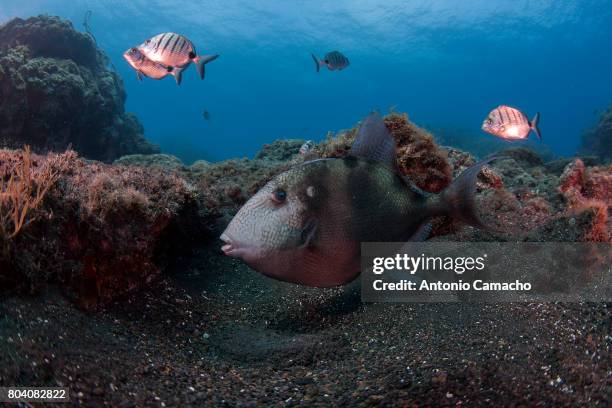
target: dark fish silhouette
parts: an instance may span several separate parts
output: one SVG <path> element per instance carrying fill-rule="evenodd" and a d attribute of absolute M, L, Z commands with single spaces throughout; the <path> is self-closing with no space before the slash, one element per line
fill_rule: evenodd
<path fill-rule="evenodd" d="M 327 66 L 329 70 L 341 70 L 349 66 L 350 62 L 347 57 L 338 51 L 331 51 L 326 54 L 322 60 L 320 60 L 313 54 L 311 54 L 316 66 L 317 73 L 322 66 Z"/>

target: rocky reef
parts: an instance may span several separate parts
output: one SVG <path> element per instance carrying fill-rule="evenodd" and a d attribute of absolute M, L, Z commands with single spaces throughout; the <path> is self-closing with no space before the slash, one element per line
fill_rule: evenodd
<path fill-rule="evenodd" d="M 27 151 L 0 150 L 0 286 L 29 292 L 35 291 L 49 283 L 56 283 L 80 304 L 87 307 L 105 303 L 150 283 L 159 275 L 170 255 L 176 250 L 206 238 L 209 228 L 216 216 L 215 208 L 205 206 L 209 201 L 190 184 L 179 176 L 156 169 L 117 165 L 113 166 L 81 159 L 72 151 L 60 154 L 34 155 Z"/>
<path fill-rule="evenodd" d="M 585 132 L 582 136 L 582 141 L 581 148 L 583 154 L 590 155 L 596 155 L 602 160 L 608 162 L 612 161 L 612 106 L 609 106 L 606 111 L 601 114 L 598 124 L 593 128 Z"/>
<path fill-rule="evenodd" d="M 171 155 L 133 155 L 120 158 L 111 165 L 83 160 L 74 152 L 38 156 L 25 151 L 2 151 L 0 155 L 0 179 L 3 193 L 0 197 L 0 267 L 0 280 L 3 286 L 33 291 L 49 282 L 59 283 L 83 305 L 101 304 L 149 284 L 162 274 L 169 258 L 196 242 L 203 243 L 213 240 L 233 214 L 271 178 L 295 164 L 317 157 L 343 157 L 350 150 L 356 131 L 356 127 L 328 138 L 315 146 L 310 154 L 298 154 L 301 141 L 281 141 L 265 146 L 255 159 L 234 159 L 216 163 L 200 161 L 188 167 Z M 464 241 L 578 241 L 611 242 L 612 225 L 609 215 L 612 204 L 612 166 L 600 165 L 591 157 L 544 162 L 539 155 L 524 147 L 503 151 L 505 158 L 485 167 L 479 177 L 477 198 L 481 217 L 492 230 L 478 230 L 445 218 L 435 220 L 432 236 L 439 240 Z M 441 191 L 463 170 L 476 162 L 476 157 L 455 148 L 439 146 L 432 135 L 410 122 L 407 116 L 394 113 L 385 117 L 385 122 L 397 142 L 397 162 L 399 170 L 422 189 L 433 193 Z M 11 202 L 10 195 L 20 198 Z"/>
<path fill-rule="evenodd" d="M 110 161 L 124 155 L 138 153 L 155 153 L 159 149 L 145 140 L 142 126 L 136 117 L 123 109 L 126 96 L 121 78 L 109 66 L 109 61 L 90 35 L 76 31 L 70 23 L 57 17 L 39 16 L 25 20 L 16 18 L 0 26 L 0 137 L 0 147 L 17 149 L 29 144 L 34 152 L 65 151 L 69 146 L 83 157 L 105 161 Z"/>
<path fill-rule="evenodd" d="M 72 151 L 37 156 L 26 150 L 0 150 L 0 294 L 17 290 L 37 296 L 5 296 L 0 305 L 0 383 L 24 386 L 35 384 L 69 387 L 74 404 L 86 406 L 457 406 L 482 401 L 484 397 L 512 405 L 605 406 L 609 392 L 609 307 L 603 303 L 429 303 L 377 304 L 361 303 L 356 285 L 323 289 L 276 282 L 248 268 L 243 262 L 222 255 L 216 237 L 239 206 L 275 175 L 297 163 L 319 157 L 343 157 L 351 148 L 356 128 L 328 137 L 307 154 L 298 154 L 299 141 L 276 142 L 264 147 L 256 158 L 186 164 L 171 155 L 129 155 L 108 164 L 85 160 Z M 528 148 L 506 149 L 505 159 L 493 162 L 481 172 L 478 184 L 478 207 L 489 230 L 479 230 L 444 219 L 437 219 L 432 240 L 467 241 L 611 241 L 612 168 L 589 156 L 548 161 Z M 407 116 L 394 114 L 384 119 L 397 141 L 397 162 L 400 170 L 426 191 L 437 192 L 478 158 L 454 147 L 440 146 L 432 135 L 410 122 Z M 93 314 L 75 310 L 74 303 L 88 309 Z"/>

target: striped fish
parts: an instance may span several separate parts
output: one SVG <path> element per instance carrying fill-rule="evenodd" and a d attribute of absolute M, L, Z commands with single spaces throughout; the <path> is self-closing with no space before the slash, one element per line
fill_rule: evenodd
<path fill-rule="evenodd" d="M 318 73 L 322 66 L 326 66 L 330 70 L 341 70 L 349 66 L 350 62 L 347 57 L 338 51 L 331 51 L 326 54 L 323 59 L 319 59 L 313 54 L 311 54 L 316 66 L 316 70 Z"/>
<path fill-rule="evenodd" d="M 200 77 L 203 80 L 205 73 L 204 65 L 218 57 L 218 55 L 206 55 L 198 56 L 192 42 L 182 35 L 175 33 L 161 33 L 147 40 L 138 47 L 147 58 L 151 60 L 162 64 L 168 67 L 173 67 L 176 81 L 180 85 L 182 71 L 188 67 L 191 62 L 195 64 Z"/>
<path fill-rule="evenodd" d="M 482 125 L 482 130 L 490 134 L 497 136 L 506 140 L 519 140 L 526 139 L 531 131 L 533 131 L 541 141 L 541 134 L 538 127 L 539 117 L 538 112 L 530 122 L 526 115 L 518 109 L 504 105 L 500 106 L 491 111 L 488 116 L 484 121 Z"/>
<path fill-rule="evenodd" d="M 131 48 L 124 52 L 123 57 L 136 72 L 139 80 L 142 80 L 143 76 L 158 80 L 163 78 L 173 73 L 173 67 L 167 67 L 162 64 L 150 60 L 137 48 Z"/>
<path fill-rule="evenodd" d="M 309 140 L 302 144 L 302 145 L 299 150 L 299 154 L 301 155 L 305 155 L 311 152 L 314 148 L 315 144 L 312 140 Z"/>

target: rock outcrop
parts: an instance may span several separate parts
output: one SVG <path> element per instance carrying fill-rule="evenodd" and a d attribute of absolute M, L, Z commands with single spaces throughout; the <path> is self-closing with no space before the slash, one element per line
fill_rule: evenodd
<path fill-rule="evenodd" d="M 610 106 L 600 117 L 598 124 L 592 129 L 585 132 L 582 137 L 582 144 L 581 149 L 582 153 L 589 155 L 596 155 L 603 161 L 608 162 L 612 162 L 612 106 Z"/>
<path fill-rule="evenodd" d="M 31 146 L 34 152 L 64 151 L 70 146 L 83 157 L 105 161 L 110 161 L 124 155 L 138 153 L 156 153 L 159 149 L 145 140 L 142 126 L 136 117 L 123 109 L 126 96 L 121 78 L 109 66 L 109 61 L 90 35 L 76 31 L 70 23 L 57 17 L 39 16 L 25 20 L 16 18 L 0 26 L 0 126 L 0 147 L 18 149 L 26 145 Z"/>
<path fill-rule="evenodd" d="M 65 292 L 73 295 L 82 306 L 93 306 L 121 296 L 150 283 L 161 273 L 170 257 L 194 243 L 207 239 L 209 228 L 217 215 L 209 200 L 185 179 L 162 168 L 149 168 L 106 164 L 83 160 L 72 151 L 60 154 L 49 153 L 45 156 L 30 155 L 27 151 L 0 150 L 0 265 L 0 287 L 31 291 L 53 282 L 58 283 Z M 24 215 L 24 222 L 16 222 L 13 214 Z M 39 201 L 39 191 L 45 191 Z"/>

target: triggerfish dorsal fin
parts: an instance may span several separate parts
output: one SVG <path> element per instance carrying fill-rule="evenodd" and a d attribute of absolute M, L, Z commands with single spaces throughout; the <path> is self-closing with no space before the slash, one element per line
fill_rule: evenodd
<path fill-rule="evenodd" d="M 379 113 L 375 112 L 365 118 L 358 132 L 350 151 L 350 155 L 356 157 L 360 157 L 376 161 L 386 166 L 391 169 L 395 169 L 396 161 L 396 148 L 395 141 L 384 123 L 382 118 Z"/>

